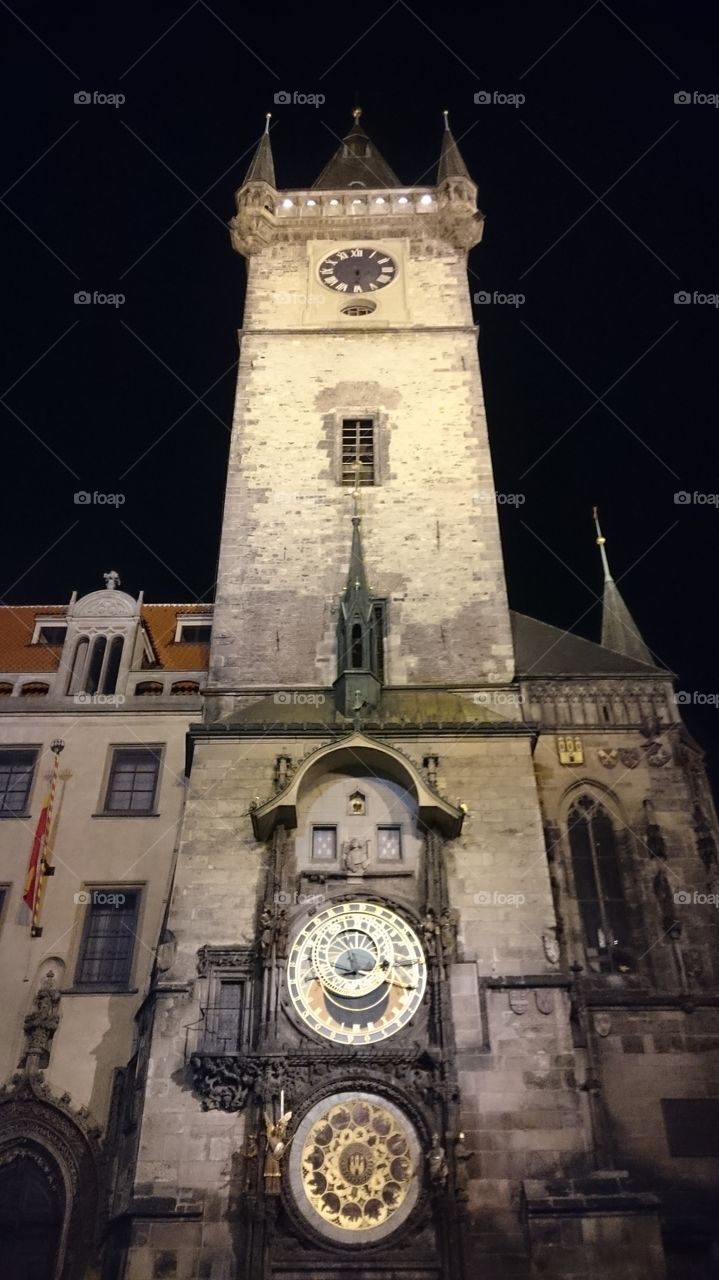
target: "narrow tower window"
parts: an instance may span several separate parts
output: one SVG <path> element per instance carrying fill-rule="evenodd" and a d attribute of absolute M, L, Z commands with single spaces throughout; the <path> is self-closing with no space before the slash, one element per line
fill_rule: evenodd
<path fill-rule="evenodd" d="M 107 640 L 105 636 L 98 636 L 95 640 L 93 646 L 83 692 L 90 694 L 94 694 L 98 688 L 104 659 Z"/>
<path fill-rule="evenodd" d="M 363 667 L 363 650 L 362 627 L 360 623 L 355 623 L 352 628 L 351 662 L 352 668 L 358 669 Z"/>
<path fill-rule="evenodd" d="M 363 419 L 344 419 L 342 423 L 342 484 L 350 486 L 372 486 L 375 482 L 374 423 L 370 417 Z"/>
<path fill-rule="evenodd" d="M 114 694 L 116 690 L 117 682 L 122 655 L 123 645 L 123 638 L 120 636 L 116 636 L 111 643 L 106 667 L 104 675 L 102 692 L 105 694 Z"/>

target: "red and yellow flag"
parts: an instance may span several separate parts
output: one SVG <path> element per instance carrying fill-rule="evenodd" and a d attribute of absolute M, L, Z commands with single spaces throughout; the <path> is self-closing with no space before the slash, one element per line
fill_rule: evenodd
<path fill-rule="evenodd" d="M 23 899 L 31 912 L 31 936 L 36 937 L 43 933 L 39 923 L 46 876 L 51 872 L 49 857 L 49 841 L 59 766 L 59 752 L 54 754 L 54 766 L 49 790 L 42 807 L 38 820 L 29 861 L 24 890 Z"/>

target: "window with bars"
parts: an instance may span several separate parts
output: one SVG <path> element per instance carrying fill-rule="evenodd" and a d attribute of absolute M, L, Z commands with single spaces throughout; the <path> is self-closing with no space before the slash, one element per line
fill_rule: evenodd
<path fill-rule="evenodd" d="M 375 456 L 374 421 L 370 417 L 361 419 L 343 419 L 342 424 L 342 484 L 349 486 L 371 486 L 375 484 Z"/>
<path fill-rule="evenodd" d="M 111 769 L 105 804 L 105 813 L 121 815 L 149 813 L 154 812 L 159 775 L 160 748 L 114 748 Z"/>
<path fill-rule="evenodd" d="M 401 828 L 397 826 L 380 826 L 377 830 L 377 851 L 378 861 L 401 861 Z"/>
<path fill-rule="evenodd" d="M 589 795 L 583 795 L 574 802 L 569 813 L 568 824 L 575 888 L 589 962 L 597 970 L 626 972 L 633 968 L 629 922 L 619 866 L 619 854 L 617 837 L 612 821 L 605 809 Z"/>
<path fill-rule="evenodd" d="M 24 750 L 0 750 L 0 816 L 16 816 L 27 812 L 37 754 L 36 750 Z"/>
<path fill-rule="evenodd" d="M 75 978 L 75 986 L 90 989 L 127 990 L 130 986 L 141 891 L 129 889 L 123 886 L 88 889 L 85 894 L 87 901 L 82 939 Z"/>
<path fill-rule="evenodd" d="M 337 858 L 337 830 L 335 826 L 318 826 L 313 828 L 312 837 L 312 861 L 319 862 L 335 862 Z"/>

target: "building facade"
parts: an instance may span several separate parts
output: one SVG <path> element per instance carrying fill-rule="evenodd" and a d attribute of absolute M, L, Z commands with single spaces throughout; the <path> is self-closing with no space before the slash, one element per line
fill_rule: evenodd
<path fill-rule="evenodd" d="M 64 609 L 3 611 L 16 640 L 2 704 L 7 820 L 0 828 L 9 898 L 0 941 L 7 951 L 9 1037 L 0 1115 L 0 1200 L 22 1277 L 233 1280 L 471 1280 L 475 1277 L 707 1277 L 715 1275 L 719 1018 L 716 818 L 699 750 L 682 724 L 670 674 L 656 665 L 613 582 L 598 528 L 605 583 L 601 645 L 509 610 L 465 258 L 483 233 L 476 189 L 446 123 L 435 184 L 405 188 L 370 141 L 357 112 L 353 128 L 311 188 L 280 190 L 266 132 L 238 194 L 232 244 L 247 260 L 248 282 L 214 615 L 193 606 L 148 606 L 120 592 L 116 581 Z M 62 739 L 39 938 L 21 899 L 42 768 Z M 20 1269 L 41 1215 L 52 1227 L 43 1270 Z"/>

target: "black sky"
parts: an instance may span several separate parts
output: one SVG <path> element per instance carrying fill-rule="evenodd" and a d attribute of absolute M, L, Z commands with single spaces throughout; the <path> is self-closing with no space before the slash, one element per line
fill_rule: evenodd
<path fill-rule="evenodd" d="M 403 182 L 432 181 L 446 106 L 487 215 L 485 240 L 470 257 L 473 289 L 526 295 L 522 306 L 476 306 L 497 490 L 527 499 L 500 512 L 512 605 L 520 610 L 596 639 L 600 572 L 591 523 L 591 505 L 599 504 L 614 573 L 652 649 L 687 690 L 711 699 L 719 682 L 712 625 L 719 500 L 675 504 L 675 492 L 719 494 L 716 434 L 718 308 L 708 303 L 675 304 L 675 292 L 719 293 L 716 255 L 718 108 L 703 102 L 675 103 L 675 93 L 719 94 L 716 19 L 708 5 L 687 8 L 654 0 L 530 5 L 513 2 L 460 7 L 386 4 L 247 7 L 220 0 L 120 6 L 3 3 L 0 12 L 5 52 L 3 202 L 5 340 L 2 351 L 4 466 L 2 596 L 6 603 L 51 603 L 100 585 L 102 572 L 117 567 L 127 588 L 152 600 L 212 599 L 245 268 L 230 248 L 226 222 L 268 108 L 280 185 L 309 186 L 348 127 L 356 93 L 367 129 Z M 705 746 L 716 742 L 719 709 L 707 703 L 688 709 L 687 720 Z M 123 506 L 76 506 L 76 490 L 124 494 Z M 277 91 L 325 94 L 324 106 L 273 104 Z M 74 304 L 79 290 L 125 294 L 122 306 Z M 522 106 L 474 103 L 481 90 L 526 96 Z M 122 106 L 74 103 L 80 91 L 126 95 Z"/>

